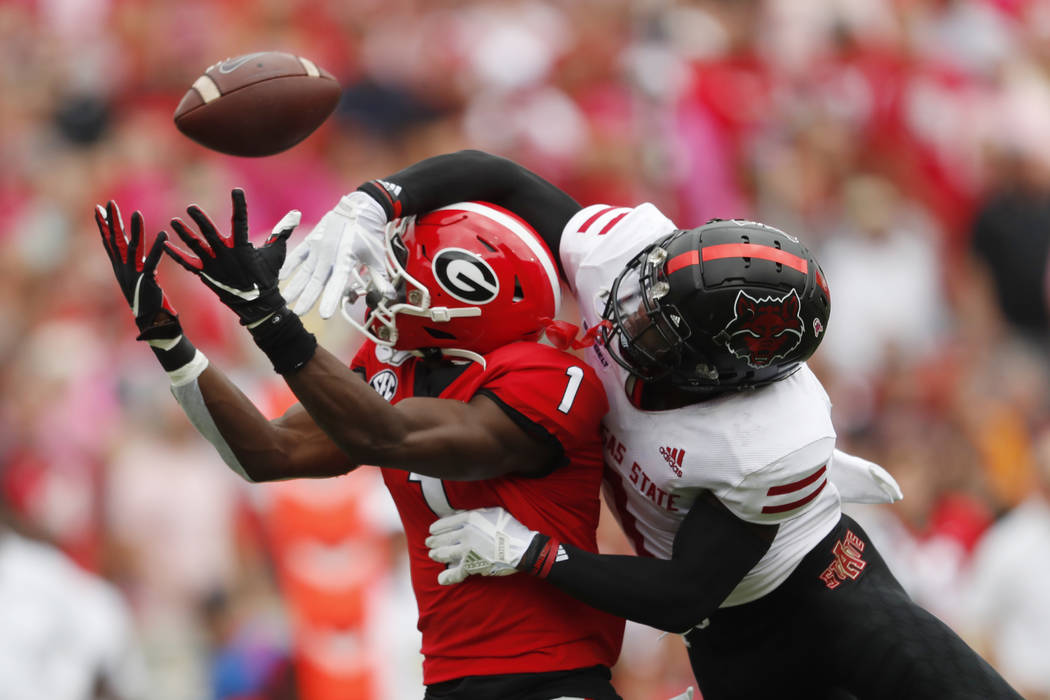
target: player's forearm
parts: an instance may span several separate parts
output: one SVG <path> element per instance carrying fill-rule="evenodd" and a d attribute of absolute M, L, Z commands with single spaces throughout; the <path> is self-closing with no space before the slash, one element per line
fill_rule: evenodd
<path fill-rule="evenodd" d="M 359 188 L 375 198 L 386 210 L 388 218 L 425 213 L 455 202 L 478 200 L 490 202 L 506 208 L 524 219 L 537 231 L 557 257 L 558 247 L 563 228 L 580 207 L 570 196 L 535 173 L 508 159 L 475 150 L 466 150 L 437 156 L 420 161 L 394 174 L 366 183 Z"/>
<path fill-rule="evenodd" d="M 580 601 L 606 612 L 670 632 L 682 633 L 699 623 L 718 607 L 733 588 L 712 580 L 709 571 L 695 571 L 681 562 L 643 557 L 596 554 L 562 543 L 563 554 L 553 551 L 551 556 L 562 559 L 552 564 L 545 577 L 548 582 Z M 722 562 L 712 562 L 704 568 L 709 570 L 722 566 Z M 532 574 L 539 575 L 534 566 Z"/>
<path fill-rule="evenodd" d="M 377 393 L 356 373 L 320 345 L 311 359 L 299 370 L 284 375 L 285 380 L 302 405 L 320 428 L 353 462 L 386 466 L 394 448 L 402 442 L 407 431 L 401 414 Z"/>
<path fill-rule="evenodd" d="M 190 415 L 191 420 L 201 433 L 211 441 L 228 465 L 250 481 L 257 482 L 289 478 L 292 471 L 287 448 L 283 445 L 279 432 L 246 396 L 219 369 L 209 366 L 198 379 L 198 388 L 207 416 Z M 205 425 L 209 419 L 214 427 Z"/>
<path fill-rule="evenodd" d="M 536 538 L 517 567 L 547 580 L 570 595 L 599 609 L 667 631 L 685 632 L 715 611 L 739 582 L 767 552 L 777 531 L 777 526 L 758 526 L 739 519 L 708 493 L 701 492 L 677 531 L 671 559 L 594 554 L 572 546 Z"/>
<path fill-rule="evenodd" d="M 247 481 L 260 482 L 293 478 L 321 478 L 347 473 L 353 465 L 325 460 L 318 450 L 303 449 L 304 436 L 280 427 L 267 419 L 247 397 L 218 369 L 210 365 L 192 380 L 173 383 L 172 392 L 190 421 L 202 436 L 210 442 L 227 465 Z"/>

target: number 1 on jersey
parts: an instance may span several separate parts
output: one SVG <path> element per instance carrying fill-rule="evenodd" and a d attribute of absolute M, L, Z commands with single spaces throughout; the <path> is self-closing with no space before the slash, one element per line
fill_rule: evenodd
<path fill-rule="evenodd" d="M 437 516 L 442 517 L 453 514 L 457 511 L 449 503 L 442 480 L 438 478 L 414 473 L 410 473 L 407 479 L 411 482 L 419 482 L 421 489 L 422 495 L 427 505 Z"/>
<path fill-rule="evenodd" d="M 571 408 L 583 379 L 584 373 L 583 369 L 578 366 L 572 366 L 566 369 L 566 373 L 569 377 L 567 385 L 558 409 L 562 413 L 568 414 Z"/>

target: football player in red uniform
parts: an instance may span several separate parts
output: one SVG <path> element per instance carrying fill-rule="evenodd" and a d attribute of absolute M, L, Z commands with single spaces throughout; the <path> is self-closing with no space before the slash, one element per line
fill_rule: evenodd
<path fill-rule="evenodd" d="M 429 558 L 423 541 L 436 518 L 461 509 L 501 505 L 526 523 L 594 552 L 602 466 L 599 420 L 608 408 L 603 390 L 592 370 L 574 356 L 535 342 L 556 312 L 561 295 L 555 261 L 537 234 L 517 217 L 496 207 L 470 201 L 403 222 L 389 232 L 384 253 L 391 287 L 401 301 L 356 323 L 369 335 L 350 367 L 323 349 L 286 307 L 277 286 L 277 273 L 298 214 L 289 214 L 258 249 L 249 243 L 245 194 L 233 191 L 233 235 L 221 235 L 200 208 L 187 209 L 199 232 L 177 219 L 171 225 L 192 253 L 171 245 L 162 231 L 146 255 L 141 214 L 133 214 L 128 238 L 115 203 L 96 209 L 96 221 L 117 277 L 140 330 L 171 379 L 173 393 L 192 422 L 234 470 L 250 481 L 341 475 L 361 464 L 380 465 L 408 536 L 412 580 L 418 604 L 427 699 L 505 698 L 527 700 L 574 698 L 617 699 L 608 670 L 618 656 L 624 620 L 593 609 L 582 609 L 570 596 L 538 580 L 514 576 L 452 588 L 438 586 L 437 576 L 445 567 Z M 178 319 L 154 278 L 164 246 L 178 263 L 200 277 L 238 316 L 302 403 L 271 422 L 183 335 Z"/>
<path fill-rule="evenodd" d="M 830 312 L 830 290 L 816 260 L 797 238 L 770 226 L 744 220 L 712 221 L 695 229 L 681 229 L 652 205 L 582 207 L 557 188 L 514 162 L 473 150 L 431 158 L 361 187 L 342 201 L 289 257 L 293 267 L 288 296 L 302 311 L 320 295 L 322 317 L 347 284 L 357 293 L 384 294 L 375 277 L 383 271 L 371 256 L 369 218 L 420 213 L 452 201 L 477 198 L 498 203 L 526 219 L 558 254 L 563 275 L 578 301 L 582 322 L 602 339 L 583 354 L 604 384 L 611 409 L 603 421 L 610 503 L 640 556 L 595 555 L 517 522 L 501 507 L 450 516 L 433 527 L 432 556 L 451 565 L 440 577 L 445 584 L 516 567 L 598 608 L 683 635 L 704 700 L 767 698 L 1018 698 L 1001 677 L 942 622 L 909 599 L 862 528 L 841 512 L 840 501 L 853 497 L 841 474 L 879 475 L 877 466 L 836 450 L 829 398 L 806 362 L 822 340 Z"/>

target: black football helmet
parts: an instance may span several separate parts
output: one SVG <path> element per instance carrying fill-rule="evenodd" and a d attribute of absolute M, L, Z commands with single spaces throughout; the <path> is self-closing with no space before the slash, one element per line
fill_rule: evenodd
<path fill-rule="evenodd" d="M 679 389 L 713 394 L 760 386 L 788 376 L 813 354 L 825 334 L 830 313 L 830 294 L 822 271 L 811 252 L 796 238 L 770 226 L 749 220 L 713 220 L 694 230 L 678 230 L 643 250 L 627 264 L 613 285 L 604 313 L 603 341 L 614 360 L 634 375 L 648 382 L 665 380 Z"/>

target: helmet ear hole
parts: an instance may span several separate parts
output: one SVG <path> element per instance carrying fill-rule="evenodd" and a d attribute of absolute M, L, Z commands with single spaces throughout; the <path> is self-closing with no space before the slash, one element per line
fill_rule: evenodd
<path fill-rule="evenodd" d="M 524 298 L 524 291 L 519 278 L 516 274 L 514 280 L 514 291 L 512 301 L 514 303 L 521 302 Z"/>

